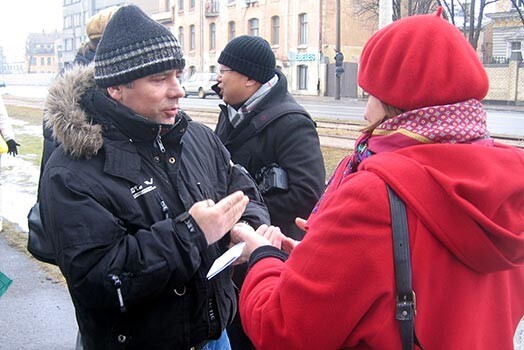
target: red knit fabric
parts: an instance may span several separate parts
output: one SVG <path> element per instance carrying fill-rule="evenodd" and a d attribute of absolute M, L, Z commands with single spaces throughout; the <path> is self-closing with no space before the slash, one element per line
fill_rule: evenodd
<path fill-rule="evenodd" d="M 458 29 L 441 17 L 439 10 L 436 15 L 418 15 L 399 20 L 385 27 L 373 35 L 364 47 L 359 68 L 358 83 L 364 90 L 387 104 L 405 110 L 411 110 L 431 106 L 455 103 L 473 98 L 481 101 L 487 93 L 489 84 L 487 75 L 473 48 Z"/>

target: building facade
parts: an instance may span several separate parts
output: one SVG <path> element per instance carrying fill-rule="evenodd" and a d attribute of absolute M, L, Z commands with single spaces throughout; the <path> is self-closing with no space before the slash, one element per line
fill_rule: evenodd
<path fill-rule="evenodd" d="M 26 41 L 25 62 L 25 73 L 58 73 L 58 63 L 60 48 L 60 33 L 56 32 L 50 33 L 41 32 L 43 33 L 33 33 L 29 34 Z"/>
<path fill-rule="evenodd" d="M 337 29 L 336 22 L 336 0 L 174 0 L 172 31 L 179 40 L 185 54 L 187 69 L 184 79 L 197 72 L 215 72 L 219 69 L 217 60 L 221 51 L 232 38 L 245 34 L 261 36 L 269 42 L 277 58 L 277 66 L 287 77 L 289 90 L 296 95 L 323 95 L 329 79 L 334 77 L 327 76 L 327 65 L 334 62 Z M 341 13 L 341 23 L 340 27 L 341 39 L 340 51 L 344 54 L 346 62 L 358 62 L 363 45 L 375 29 L 377 24 L 359 20 L 353 15 L 354 8 L 352 4 L 359 1 L 345 1 Z"/>

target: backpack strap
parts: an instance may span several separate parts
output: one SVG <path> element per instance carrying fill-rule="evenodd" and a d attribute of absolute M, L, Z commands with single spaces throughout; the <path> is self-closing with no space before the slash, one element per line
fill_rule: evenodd
<path fill-rule="evenodd" d="M 396 318 L 399 322 L 403 350 L 412 350 L 414 347 L 414 343 L 421 349 L 423 349 L 415 334 L 414 325 L 414 317 L 416 314 L 416 299 L 415 294 L 412 288 L 412 273 L 410 256 L 409 237 L 405 204 L 399 196 L 386 184 L 389 198 L 392 226 L 396 289 L 397 294 L 396 309 Z"/>
<path fill-rule="evenodd" d="M 309 114 L 302 106 L 289 102 L 283 102 L 285 103 L 280 103 L 262 111 L 253 117 L 249 124 L 244 129 L 241 134 L 236 137 L 230 142 L 226 142 L 227 147 L 231 149 L 235 149 L 239 147 L 252 137 L 257 134 L 270 124 L 284 115 L 293 114 L 301 114 L 312 120 L 311 116 Z"/>

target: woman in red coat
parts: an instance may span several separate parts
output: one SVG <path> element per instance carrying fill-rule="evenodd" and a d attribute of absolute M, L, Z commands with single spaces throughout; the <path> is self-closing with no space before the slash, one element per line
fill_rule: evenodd
<path fill-rule="evenodd" d="M 473 49 L 458 30 L 441 17 L 441 8 L 435 15 L 421 15 L 399 20 L 377 32 L 364 47 L 359 70 L 359 84 L 370 96 L 365 114 L 370 126 L 357 141 L 354 153 L 341 162 L 306 225 L 307 233 L 301 244 L 295 243 L 290 256 L 275 247 L 264 236 L 278 236 L 275 229 L 259 228 L 258 235 L 246 227 L 231 233 L 234 240 L 247 242 L 244 256 L 249 258 L 250 268 L 240 296 L 240 310 L 245 330 L 258 349 L 401 349 L 399 322 L 395 319 L 396 292 L 390 209 L 386 185 L 390 186 L 406 204 L 408 224 L 413 287 L 416 297 L 415 335 L 425 349 L 513 349 L 513 338 L 524 311 L 524 151 L 493 142 L 486 129 L 486 115 L 480 103 L 488 91 L 488 78 Z M 290 245 L 289 239 L 283 239 L 283 249 Z"/>

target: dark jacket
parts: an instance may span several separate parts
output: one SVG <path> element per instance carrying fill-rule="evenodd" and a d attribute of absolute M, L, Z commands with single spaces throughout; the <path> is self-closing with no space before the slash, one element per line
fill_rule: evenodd
<path fill-rule="evenodd" d="M 303 232 L 298 229 L 294 223 L 296 217 L 307 218 L 323 191 L 325 182 L 325 168 L 315 124 L 306 112 L 287 91 L 287 81 L 284 75 L 277 71 L 279 81 L 247 117 L 234 130 L 230 122 L 225 104 L 220 106 L 222 110 L 216 127 L 215 132 L 229 151 L 234 162 L 243 165 L 253 177 L 264 167 L 274 163 L 283 168 L 288 176 L 289 191 L 276 191 L 264 194 L 264 200 L 270 212 L 272 224 L 280 227 L 284 233 L 298 239 L 303 238 Z M 245 133 L 250 133 L 250 137 L 242 142 L 237 142 L 245 137 Z"/>
<path fill-rule="evenodd" d="M 69 70 L 56 80 L 48 96 L 46 117 L 61 145 L 49 159 L 40 185 L 41 211 L 45 228 L 52 238 L 60 268 L 66 278 L 75 309 L 80 331 L 87 349 L 187 349 L 208 339 L 217 338 L 236 313 L 236 295 L 227 270 L 208 281 L 206 275 L 212 263 L 227 247 L 229 236 L 208 247 L 205 237 L 187 211 L 195 202 L 208 197 L 216 201 L 236 190 L 243 190 L 251 199 L 243 218 L 255 226 L 268 222 L 269 216 L 253 181 L 241 167 L 232 165 L 229 155 L 216 136 L 207 127 L 191 121 L 182 111 L 174 128 L 160 138 L 160 126 L 141 117 L 106 96 L 94 86 L 92 67 L 79 67 Z"/>

